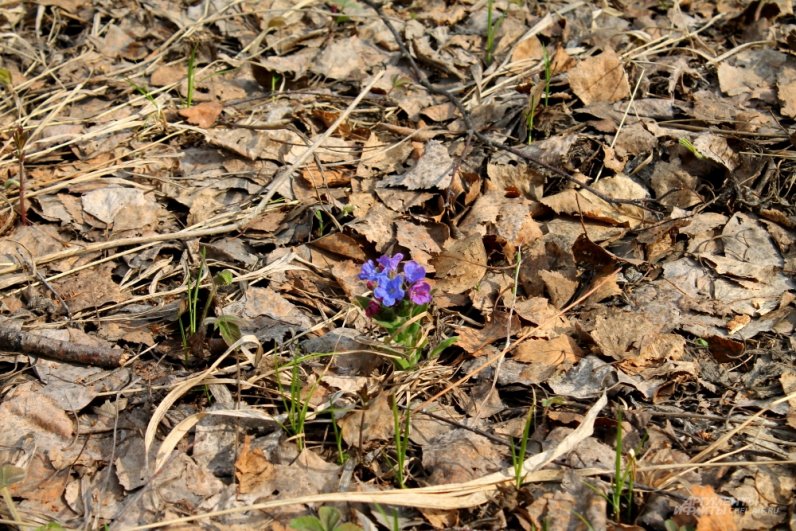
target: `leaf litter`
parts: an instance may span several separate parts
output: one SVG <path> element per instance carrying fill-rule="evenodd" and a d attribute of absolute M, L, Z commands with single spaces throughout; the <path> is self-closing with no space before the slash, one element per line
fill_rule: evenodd
<path fill-rule="evenodd" d="M 3 521 L 16 527 L 135 528 L 188 525 L 289 528 L 324 507 L 338 507 L 343 520 L 361 528 L 513 528 L 753 529 L 793 527 L 796 317 L 793 125 L 795 71 L 790 2 L 642 4 L 622 7 L 522 2 L 211 2 L 194 6 L 104 6 L 76 0 L 38 5 L 11 2 L 0 16 L 0 176 L 5 184 L 0 212 L 0 333 Z M 394 359 L 408 355 L 355 302 L 370 289 L 358 276 L 363 262 L 397 252 L 424 268 L 433 299 L 414 329 L 430 346 L 457 337 L 440 355 L 401 371 Z"/>

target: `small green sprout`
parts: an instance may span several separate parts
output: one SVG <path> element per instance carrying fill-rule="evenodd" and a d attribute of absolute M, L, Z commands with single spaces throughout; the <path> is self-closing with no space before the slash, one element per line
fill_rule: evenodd
<path fill-rule="evenodd" d="M 678 141 L 680 145 L 684 147 L 688 150 L 698 159 L 703 159 L 704 157 L 699 151 L 693 144 L 690 140 L 684 137 L 680 137 Z"/>

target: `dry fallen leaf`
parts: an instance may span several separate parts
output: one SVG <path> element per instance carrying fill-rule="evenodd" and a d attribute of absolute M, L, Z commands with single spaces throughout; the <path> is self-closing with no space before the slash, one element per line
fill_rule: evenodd
<path fill-rule="evenodd" d="M 259 490 L 262 484 L 268 482 L 272 481 L 276 473 L 275 467 L 267 458 L 261 449 L 251 447 L 252 438 L 249 434 L 244 437 L 244 442 L 237 459 L 235 463 L 235 476 L 238 486 L 238 492 L 244 494 Z"/>
<path fill-rule="evenodd" d="M 213 125 L 223 109 L 223 104 L 216 102 L 203 102 L 188 108 L 179 110 L 179 114 L 187 120 L 190 124 L 198 126 L 202 128 L 208 128 Z"/>
<path fill-rule="evenodd" d="M 385 179 L 384 184 L 388 186 L 403 186 L 410 190 L 428 189 L 435 188 L 443 190 L 450 186 L 454 167 L 454 163 L 445 145 L 438 141 L 432 140 L 427 143 L 424 152 L 413 168 L 404 174 Z"/>
<path fill-rule="evenodd" d="M 389 402 L 390 396 L 384 391 L 369 401 L 367 408 L 363 411 L 357 411 L 350 414 L 339 421 L 342 436 L 348 445 L 354 447 L 359 447 L 360 443 L 364 444 L 372 441 L 387 440 L 393 438 L 393 417 Z"/>
<path fill-rule="evenodd" d="M 461 240 L 455 240 L 441 253 L 432 259 L 436 272 L 436 289 L 443 292 L 453 294 L 460 294 L 475 287 L 484 275 L 486 271 L 486 264 L 487 260 L 486 251 L 480 234 Z"/>
<path fill-rule="evenodd" d="M 737 528 L 732 507 L 729 502 L 717 495 L 711 486 L 694 485 L 690 488 L 692 496 L 696 497 L 698 505 L 697 520 L 697 531 L 735 531 Z"/>
<path fill-rule="evenodd" d="M 622 100 L 630 96 L 630 88 L 626 72 L 618 55 L 611 49 L 607 49 L 603 53 L 585 60 L 579 63 L 569 71 L 569 81 L 573 91 L 586 105 L 596 102 L 613 102 Z"/>

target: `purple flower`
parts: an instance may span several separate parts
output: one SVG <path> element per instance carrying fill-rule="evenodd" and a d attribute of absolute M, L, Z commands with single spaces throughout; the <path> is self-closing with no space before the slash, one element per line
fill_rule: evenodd
<path fill-rule="evenodd" d="M 409 289 L 409 296 L 411 301 L 416 304 L 420 305 L 429 303 L 431 299 L 430 286 L 427 282 L 419 281 L 413 284 Z"/>
<path fill-rule="evenodd" d="M 406 262 L 403 269 L 406 280 L 408 284 L 414 284 L 421 280 L 425 277 L 425 269 L 415 261 L 411 260 Z"/>
<path fill-rule="evenodd" d="M 379 299 L 384 306 L 389 307 L 393 306 L 396 302 L 400 302 L 405 297 L 405 292 L 402 286 L 404 280 L 402 274 L 390 279 L 383 278 L 379 281 L 379 285 L 374 290 L 374 296 Z"/>
<path fill-rule="evenodd" d="M 397 253 L 391 257 L 387 255 L 384 255 L 378 258 L 378 262 L 382 267 L 384 271 L 388 272 L 392 272 L 396 271 L 399 264 L 403 258 L 403 253 Z"/>
<path fill-rule="evenodd" d="M 374 264 L 373 260 L 369 260 L 362 265 L 361 273 L 357 276 L 360 280 L 364 280 L 370 282 L 374 282 L 379 280 L 380 271 Z"/>

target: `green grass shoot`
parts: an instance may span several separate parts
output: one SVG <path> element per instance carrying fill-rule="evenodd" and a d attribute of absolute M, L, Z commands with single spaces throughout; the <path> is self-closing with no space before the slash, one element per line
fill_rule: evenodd
<path fill-rule="evenodd" d="M 197 47 L 195 44 L 191 50 L 189 57 L 187 68 L 187 80 L 186 103 L 186 108 L 190 108 L 193 104 L 193 100 L 195 89 L 196 63 L 196 55 Z"/>
<path fill-rule="evenodd" d="M 496 19 L 494 11 L 494 0 L 487 0 L 487 29 L 485 53 L 485 62 L 487 65 L 491 64 L 494 58 L 494 54 L 496 43 L 495 39 L 501 23 L 504 17 L 502 16 Z"/>
<path fill-rule="evenodd" d="M 544 107 L 547 108 L 548 107 L 550 92 L 550 83 L 552 75 L 552 62 L 548 52 L 547 47 L 543 47 L 543 61 L 545 78 L 544 95 Z"/>
<path fill-rule="evenodd" d="M 523 471 L 523 467 L 527 450 L 527 444 L 530 433 L 530 429 L 533 423 L 535 412 L 535 402 L 528 410 L 523 427 L 523 431 L 520 440 L 520 445 L 517 449 L 513 436 L 509 438 L 512 455 L 512 464 L 514 472 L 515 482 L 515 488 L 520 489 L 523 483 L 524 476 Z"/>
<path fill-rule="evenodd" d="M 399 485 L 400 488 L 406 488 L 405 464 L 409 441 L 410 427 L 410 413 L 408 407 L 402 416 L 394 395 L 390 397 L 390 405 L 393 413 L 394 429 L 394 437 L 396 453 L 396 472 Z"/>

